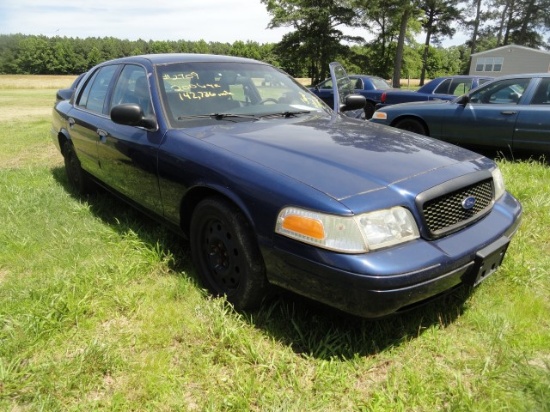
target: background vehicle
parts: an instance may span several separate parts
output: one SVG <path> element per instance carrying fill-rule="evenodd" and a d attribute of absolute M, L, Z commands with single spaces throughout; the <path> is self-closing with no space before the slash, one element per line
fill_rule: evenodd
<path fill-rule="evenodd" d="M 366 104 L 364 110 L 364 116 L 366 119 L 370 119 L 375 110 L 376 103 L 379 103 L 383 92 L 393 88 L 385 80 L 377 76 L 363 75 L 350 75 L 348 76 L 352 83 L 355 94 L 360 94 L 366 98 Z M 309 89 L 331 107 L 333 107 L 333 88 L 332 81 L 330 78 Z"/>
<path fill-rule="evenodd" d="M 86 73 L 82 73 L 74 80 L 70 87 L 65 89 L 61 89 L 56 92 L 56 101 L 58 102 L 62 100 L 69 100 L 72 96 L 77 86 L 82 79 Z"/>
<path fill-rule="evenodd" d="M 406 90 L 393 90 L 384 92 L 380 98 L 380 103 L 376 104 L 376 109 L 390 105 L 408 102 L 435 100 L 452 100 L 493 79 L 490 77 L 483 77 L 463 75 L 456 75 L 454 76 L 445 76 L 434 79 L 427 83 L 416 91 Z"/>
<path fill-rule="evenodd" d="M 521 204 L 505 190 L 500 170 L 492 160 L 452 145 L 341 116 L 338 112 L 364 107 L 365 97 L 353 94 L 353 86 L 343 68 L 335 62 L 329 65 L 334 88 L 334 111 L 296 81 L 273 66 L 249 59 L 191 54 L 170 54 L 129 57 L 105 62 L 91 69 L 77 86 L 73 99 L 58 101 L 53 110 L 52 139 L 64 157 L 68 180 L 75 190 L 86 193 L 96 183 L 189 239 L 192 260 L 199 278 L 214 295 L 223 295 L 239 309 L 260 305 L 272 283 L 358 316 L 377 317 L 409 309 L 457 287 L 477 285 L 497 269 L 520 222 Z"/>
<path fill-rule="evenodd" d="M 473 91 L 450 102 L 409 103 L 387 107 L 377 111 L 371 121 L 377 123 L 384 124 L 447 141 L 459 145 L 478 148 L 483 147 L 508 151 L 550 152 L 550 74 L 521 74 L 511 76 L 501 77 Z"/>

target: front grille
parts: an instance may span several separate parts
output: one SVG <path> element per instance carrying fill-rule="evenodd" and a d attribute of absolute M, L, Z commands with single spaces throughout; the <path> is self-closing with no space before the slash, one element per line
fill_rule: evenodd
<path fill-rule="evenodd" d="M 431 198 L 428 196 L 421 197 L 421 209 L 430 237 L 439 237 L 455 231 L 484 216 L 491 208 L 493 201 L 493 180 L 489 178 L 442 194 L 441 188 L 437 189 L 438 196 Z M 475 199 L 475 203 L 468 208 L 463 206 L 466 199 L 470 200 Z"/>

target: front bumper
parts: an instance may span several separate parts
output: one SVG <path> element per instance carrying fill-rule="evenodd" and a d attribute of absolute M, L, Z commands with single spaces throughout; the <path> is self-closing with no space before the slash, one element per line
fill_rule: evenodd
<path fill-rule="evenodd" d="M 376 318 L 399 312 L 444 293 L 461 284 L 475 286 L 496 270 L 503 260 L 510 240 L 519 226 L 522 210 L 518 201 L 507 193 L 483 219 L 464 229 L 446 237 L 432 241 L 420 239 L 395 247 L 359 255 L 340 254 L 311 247 L 283 237 L 278 237 L 274 248 L 263 250 L 270 282 L 349 313 L 368 318 Z"/>

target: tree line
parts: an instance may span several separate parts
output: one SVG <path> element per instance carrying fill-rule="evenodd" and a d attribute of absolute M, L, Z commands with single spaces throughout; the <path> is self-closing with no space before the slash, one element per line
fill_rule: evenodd
<path fill-rule="evenodd" d="M 514 44 L 537 48 L 550 48 L 549 44 L 542 37 L 550 31 L 549 0 L 260 0 L 266 7 L 272 18 L 269 27 L 290 27 L 294 31 L 285 35 L 277 47 L 286 50 L 285 59 L 291 62 L 307 61 L 312 79 L 319 79 L 326 76 L 328 63 L 349 50 L 356 51 L 367 60 L 370 73 L 393 79 L 394 86 L 398 87 L 401 76 L 409 74 L 420 77 L 422 85 L 425 76 L 429 77 L 449 63 L 447 58 L 436 51 L 441 45 L 443 40 L 452 37 L 459 30 L 467 35 L 470 39 L 455 51 L 460 61 L 460 72 L 467 71 L 470 55 L 476 52 L 510 44 Z M 345 35 L 342 29 L 346 27 L 353 27 L 365 30 L 372 38 L 366 42 L 364 38 Z M 414 39 L 424 33 L 424 44 L 418 45 Z M 345 43 L 358 45 L 359 49 L 344 47 Z"/>
<path fill-rule="evenodd" d="M 550 48 L 543 38 L 550 28 L 549 0 L 387 0 L 261 0 L 271 17 L 269 28 L 288 27 L 292 30 L 277 43 L 263 44 L 252 41 L 238 41 L 231 43 L 177 40 L 178 41 L 124 40 L 111 37 L 99 38 L 95 37 L 85 38 L 52 37 L 20 34 L 0 35 L 0 74 L 78 74 L 105 60 L 126 56 L 153 53 L 207 53 L 240 56 L 264 61 L 280 67 L 295 77 L 311 78 L 314 84 L 328 76 L 328 62 L 341 61 L 349 72 L 370 74 L 393 80 L 396 87 L 402 77 L 426 79 L 448 74 L 468 73 L 469 57 L 473 53 L 512 43 L 535 48 Z M 443 48 L 442 41 L 455 35 L 458 29 L 470 37 L 463 45 Z M 368 38 L 344 35 L 344 28 L 356 28 L 365 32 Z M 425 37 L 423 42 L 415 41 L 422 32 Z"/>
<path fill-rule="evenodd" d="M 128 56 L 155 53 L 199 53 L 241 56 L 274 63 L 273 51 L 274 45 L 238 41 L 231 44 L 225 43 L 198 41 L 149 41 L 139 40 L 135 41 L 123 40 L 111 37 L 100 38 L 94 37 L 83 38 L 51 37 L 35 35 L 12 34 L 14 35 L 0 35 L 0 73 L 5 74 L 81 74 L 100 62 L 116 58 Z"/>
<path fill-rule="evenodd" d="M 154 53 L 199 53 L 229 55 L 251 58 L 267 62 L 283 69 L 294 77 L 311 78 L 314 84 L 328 75 L 328 64 L 325 72 L 313 69 L 309 59 L 294 55 L 288 48 L 285 42 L 274 44 L 260 44 L 254 41 L 227 43 L 196 41 L 146 41 L 142 40 L 132 41 L 109 37 L 101 38 L 87 38 L 51 37 L 32 35 L 16 34 L 12 35 L 0 35 L 0 74 L 79 74 L 103 61 L 126 56 Z M 376 60 L 376 49 L 369 45 L 353 45 L 337 44 L 338 53 L 330 55 L 332 59 L 343 63 L 349 73 L 361 73 L 379 75 L 387 79 L 391 77 L 390 71 Z M 431 78 L 450 73 L 460 73 L 463 69 L 460 64 L 463 53 L 462 47 L 448 49 L 431 47 L 429 55 L 430 64 L 426 74 Z M 412 78 L 418 78 L 422 48 L 418 45 L 406 46 L 406 61 L 403 67 L 403 75 Z"/>

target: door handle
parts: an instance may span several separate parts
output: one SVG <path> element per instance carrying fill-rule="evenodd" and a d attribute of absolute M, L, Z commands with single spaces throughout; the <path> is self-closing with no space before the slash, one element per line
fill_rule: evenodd
<path fill-rule="evenodd" d="M 507 116 L 517 114 L 517 111 L 501 111 L 501 114 L 504 115 L 509 115 Z"/>

